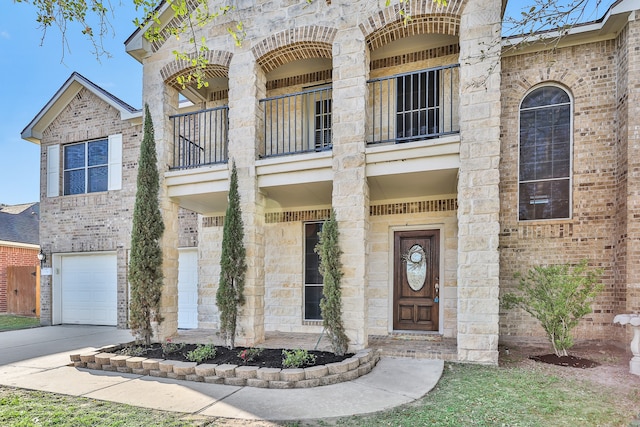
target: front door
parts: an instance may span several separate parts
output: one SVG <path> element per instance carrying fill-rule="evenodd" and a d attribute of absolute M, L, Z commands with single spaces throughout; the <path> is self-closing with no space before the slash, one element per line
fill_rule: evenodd
<path fill-rule="evenodd" d="M 430 331 L 439 331 L 439 230 L 421 230 L 419 231 L 399 231 L 394 233 L 394 281 L 393 326 L 394 330 Z"/>

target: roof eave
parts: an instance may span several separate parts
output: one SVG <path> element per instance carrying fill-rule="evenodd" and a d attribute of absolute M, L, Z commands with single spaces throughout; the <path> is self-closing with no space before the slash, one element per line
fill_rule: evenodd
<path fill-rule="evenodd" d="M 78 73 L 74 72 L 27 126 L 22 130 L 21 135 L 22 139 L 39 145 L 43 132 L 78 93 L 83 87 L 89 90 L 103 101 L 119 111 L 123 121 L 130 120 L 135 120 L 138 112 L 141 116 L 141 111 L 130 106 L 123 101 L 96 85 Z"/>

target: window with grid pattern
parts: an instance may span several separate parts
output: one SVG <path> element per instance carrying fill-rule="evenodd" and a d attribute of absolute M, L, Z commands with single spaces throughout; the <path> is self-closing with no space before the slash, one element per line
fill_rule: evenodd
<path fill-rule="evenodd" d="M 520 109 L 519 162 L 519 220 L 564 219 L 570 218 L 571 206 L 571 129 L 572 108 L 571 100 L 567 92 L 556 86 L 544 86 L 534 90 L 523 99 Z"/>

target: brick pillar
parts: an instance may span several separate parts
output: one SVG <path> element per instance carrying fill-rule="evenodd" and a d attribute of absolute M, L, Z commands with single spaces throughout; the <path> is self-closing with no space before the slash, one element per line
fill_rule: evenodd
<path fill-rule="evenodd" d="M 159 191 L 159 205 L 165 228 L 160 244 L 162 249 L 163 261 L 162 271 L 164 276 L 160 311 L 164 320 L 158 327 L 157 335 L 153 338 L 162 341 L 177 333 L 178 321 L 178 291 L 177 287 L 178 277 L 178 205 L 169 198 L 164 176 L 173 162 L 173 128 L 169 117 L 177 113 L 178 101 L 178 91 L 165 84 L 162 80 L 157 63 L 144 65 L 144 74 L 143 96 L 144 102 L 148 104 L 153 123 L 157 154 L 157 162 L 160 180 Z M 140 134 L 141 141 L 144 134 Z"/>
<path fill-rule="evenodd" d="M 365 136 L 368 67 L 369 63 L 367 50 L 362 32 L 356 28 L 338 32 L 333 47 L 333 104 L 332 117 L 333 167 L 334 180 L 333 184 L 332 201 L 338 223 L 340 245 L 343 252 L 342 260 L 344 274 L 342 282 L 343 322 L 350 341 L 350 350 L 357 350 L 367 347 L 367 305 L 365 288 L 367 281 L 367 242 L 369 226 L 369 191 L 366 177 Z"/>
<path fill-rule="evenodd" d="M 266 79 L 264 73 L 256 63 L 251 51 L 243 47 L 234 56 L 231 62 L 229 72 L 229 169 L 235 160 L 238 176 L 238 184 L 244 229 L 247 269 L 244 293 L 246 301 L 240 310 L 237 327 L 236 344 L 240 346 L 252 346 L 264 340 L 264 210 L 265 202 L 258 186 L 255 165 L 258 148 L 261 144 L 261 123 L 262 117 L 259 101 L 266 94 Z"/>
<path fill-rule="evenodd" d="M 461 18 L 460 33 L 460 97 L 461 137 L 458 194 L 459 205 L 458 214 L 459 235 L 458 240 L 458 359 L 463 361 L 492 364 L 498 363 L 499 306 L 499 194 L 500 126 L 500 20 L 501 2 L 496 0 L 471 0 L 466 4 Z"/>
<path fill-rule="evenodd" d="M 627 34 L 626 51 L 620 53 L 627 56 L 626 112 L 624 110 L 627 127 L 621 130 L 621 137 L 627 141 L 626 151 L 627 175 L 627 183 L 626 194 L 621 195 L 626 201 L 626 256 L 624 260 L 626 264 L 626 313 L 640 313 L 640 223 L 637 219 L 640 215 L 640 118 L 637 113 L 637 107 L 640 103 L 640 93 L 637 89 L 640 85 L 640 53 L 637 49 L 637 45 L 640 38 L 640 18 L 636 16 L 635 20 L 629 21 Z M 623 99 L 623 94 L 619 94 L 617 99 Z"/>

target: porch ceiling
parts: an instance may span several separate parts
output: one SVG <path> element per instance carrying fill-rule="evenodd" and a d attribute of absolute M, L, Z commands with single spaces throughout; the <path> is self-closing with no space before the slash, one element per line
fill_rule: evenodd
<path fill-rule="evenodd" d="M 170 171 L 165 174 L 165 181 L 167 188 L 169 197 L 182 207 L 204 215 L 222 214 L 226 211 L 229 185 L 229 175 L 228 166 L 225 164 L 210 167 L 206 167 L 176 171 Z"/>
<path fill-rule="evenodd" d="M 324 181 L 322 182 L 317 182 L 294 184 L 264 188 L 262 190 L 266 198 L 266 211 L 278 211 L 282 209 L 286 209 L 325 206 L 331 206 L 332 188 L 332 181 Z"/>
<path fill-rule="evenodd" d="M 447 169 L 443 170 L 434 170 L 400 174 L 388 175 L 369 177 L 370 201 L 407 199 L 432 196 L 446 194 L 455 194 L 457 191 L 457 179 L 458 169 Z"/>

